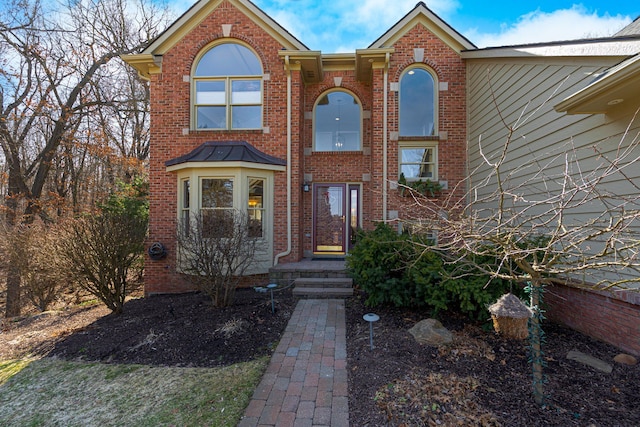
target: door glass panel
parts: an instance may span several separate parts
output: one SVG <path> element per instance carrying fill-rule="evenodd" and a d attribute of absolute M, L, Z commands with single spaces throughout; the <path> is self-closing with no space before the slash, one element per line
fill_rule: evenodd
<path fill-rule="evenodd" d="M 357 231 L 360 226 L 359 221 L 359 187 L 355 186 L 349 186 L 349 226 L 348 230 L 349 234 L 348 239 L 349 248 L 352 248 L 355 244 L 355 240 Z"/>
<path fill-rule="evenodd" d="M 315 185 L 315 228 L 314 232 L 315 240 L 315 252 L 345 252 L 345 185 Z"/>

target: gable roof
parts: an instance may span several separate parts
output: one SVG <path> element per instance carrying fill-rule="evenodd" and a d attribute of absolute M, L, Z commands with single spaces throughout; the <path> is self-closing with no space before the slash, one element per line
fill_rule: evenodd
<path fill-rule="evenodd" d="M 149 79 L 150 74 L 156 74 L 161 72 L 162 56 L 173 47 L 187 34 L 203 21 L 211 13 L 225 1 L 231 4 L 243 13 L 280 43 L 288 50 L 301 51 L 309 51 L 309 48 L 290 33 L 263 11 L 249 0 L 199 0 L 157 37 L 139 54 L 126 55 L 121 58 L 139 71 L 141 77 Z"/>
<path fill-rule="evenodd" d="M 414 8 L 386 32 L 368 47 L 376 49 L 391 47 L 396 41 L 417 24 L 421 24 L 442 40 L 455 51 L 460 52 L 464 50 L 476 49 L 475 45 L 465 37 L 454 29 L 426 6 L 424 2 L 420 1 Z"/>
<path fill-rule="evenodd" d="M 163 54 L 177 43 L 182 37 L 196 26 L 203 20 L 224 1 L 227 1 L 237 8 L 280 42 L 288 49 L 309 50 L 306 46 L 263 11 L 249 0 L 199 0 L 199 1 L 192 6 L 149 45 L 142 53 Z"/>
<path fill-rule="evenodd" d="M 640 36 L 640 17 L 638 17 L 631 23 L 625 27 L 615 34 L 614 35 L 613 37 L 636 36 Z"/>

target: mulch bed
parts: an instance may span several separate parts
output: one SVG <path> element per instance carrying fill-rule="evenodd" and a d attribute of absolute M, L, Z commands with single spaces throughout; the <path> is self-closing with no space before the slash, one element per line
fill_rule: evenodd
<path fill-rule="evenodd" d="M 454 344 L 441 348 L 418 344 L 407 331 L 418 321 L 430 317 L 429 311 L 364 306 L 362 294 L 346 300 L 349 384 L 350 424 L 355 427 L 410 426 L 625 426 L 640 425 L 640 366 L 617 365 L 612 360 L 619 350 L 560 326 L 546 324 L 547 343 L 544 347 L 547 366 L 546 406 L 535 405 L 531 391 L 531 372 L 526 341 L 508 340 L 452 314 L 438 316 L 444 325 L 454 333 Z M 22 357 L 28 353 L 75 360 L 174 366 L 215 367 L 248 360 L 272 353 L 298 301 L 287 291 L 276 292 L 274 314 L 269 295 L 244 288 L 238 291 L 235 306 L 222 309 L 213 307 L 209 299 L 200 294 L 166 295 L 128 301 L 121 316 L 110 314 L 102 307 L 82 308 L 5 321 L 0 336 L 0 358 Z M 565 357 L 570 350 L 579 350 L 613 365 L 613 372 L 607 375 Z M 381 317 L 374 327 L 374 351 L 369 348 L 369 325 L 361 317 L 372 310 Z"/>
<path fill-rule="evenodd" d="M 545 324 L 546 342 L 543 348 L 547 365 L 544 370 L 548 382 L 545 386 L 545 406 L 541 407 L 534 403 L 527 341 L 505 339 L 490 330 L 469 323 L 455 314 L 439 315 L 439 319 L 454 335 L 453 344 L 439 348 L 418 344 L 408 330 L 418 321 L 431 317 L 428 310 L 412 310 L 378 307 L 374 309 L 365 307 L 362 296 L 348 300 L 346 308 L 347 324 L 350 416 L 354 426 L 495 426 L 640 426 L 640 365 L 630 366 L 614 363 L 613 358 L 621 352 L 613 347 L 563 327 L 549 323 Z M 607 374 L 566 358 L 570 350 L 577 350 L 607 362 L 613 366 L 613 372 Z M 370 349 L 368 325 L 361 316 L 372 311 L 381 317 L 374 327 L 374 351 Z"/>

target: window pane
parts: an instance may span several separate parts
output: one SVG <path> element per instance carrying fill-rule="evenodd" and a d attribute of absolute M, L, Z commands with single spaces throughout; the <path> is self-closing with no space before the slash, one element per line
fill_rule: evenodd
<path fill-rule="evenodd" d="M 249 220 L 249 236 L 256 238 L 263 237 L 263 213 L 264 203 L 263 199 L 264 185 L 264 180 L 258 179 L 249 179 L 249 186 L 248 212 Z"/>
<path fill-rule="evenodd" d="M 401 149 L 401 163 L 411 163 L 422 162 L 425 151 L 429 151 L 420 147 L 415 149 Z"/>
<path fill-rule="evenodd" d="M 261 104 L 261 95 L 260 80 L 237 80 L 232 82 L 232 97 L 231 104 Z"/>
<path fill-rule="evenodd" d="M 354 97 L 347 93 L 343 92 L 332 92 L 322 97 L 317 105 L 315 109 L 315 151 L 356 151 L 360 150 L 360 129 L 361 123 L 360 106 Z"/>
<path fill-rule="evenodd" d="M 261 128 L 261 106 L 232 106 L 232 128 L 237 129 L 257 129 Z"/>
<path fill-rule="evenodd" d="M 206 238 L 221 238 L 233 236 L 234 220 L 234 211 L 231 209 L 201 209 L 202 231 L 202 236 Z"/>
<path fill-rule="evenodd" d="M 400 120 L 399 132 L 400 136 L 430 136 L 435 134 L 434 117 L 434 105 L 435 101 L 434 92 L 434 80 L 431 74 L 425 70 L 416 68 L 409 71 L 403 75 L 400 84 L 400 89 L 399 122 Z"/>
<path fill-rule="evenodd" d="M 182 204 L 183 209 L 189 209 L 190 205 L 190 180 L 186 179 L 188 180 L 183 180 L 183 192 L 182 199 L 183 203 Z"/>
<path fill-rule="evenodd" d="M 263 200 L 264 184 L 264 180 L 260 179 L 249 179 L 249 208 L 263 208 Z"/>
<path fill-rule="evenodd" d="M 227 43 L 216 46 L 211 49 L 200 59 L 195 72 L 195 76 L 243 76 L 262 75 L 261 63 L 253 52 L 249 49 L 241 45 L 233 43 Z"/>
<path fill-rule="evenodd" d="M 226 107 L 222 106 L 217 107 L 197 107 L 197 129 L 222 129 L 226 128 Z"/>
<path fill-rule="evenodd" d="M 401 173 L 403 173 L 406 179 L 417 178 L 434 178 L 433 170 L 434 166 L 433 164 L 422 164 L 424 165 L 416 164 L 403 164 L 401 167 Z"/>
<path fill-rule="evenodd" d="M 407 179 L 416 178 L 435 178 L 435 169 L 434 148 L 401 148 L 400 153 L 401 171 Z"/>
<path fill-rule="evenodd" d="M 198 81 L 196 84 L 196 104 L 221 105 L 225 105 L 226 101 L 225 90 L 225 81 Z"/>
<path fill-rule="evenodd" d="M 233 208 L 233 181 L 229 179 L 202 179 L 202 195 L 201 199 L 203 208 Z"/>

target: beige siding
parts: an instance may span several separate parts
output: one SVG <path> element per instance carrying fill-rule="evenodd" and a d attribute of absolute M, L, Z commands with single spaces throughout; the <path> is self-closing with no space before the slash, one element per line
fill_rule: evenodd
<path fill-rule="evenodd" d="M 617 59 L 536 58 L 530 59 L 489 59 L 468 60 L 468 133 L 471 186 L 477 190 L 473 194 L 488 199 L 475 207 L 481 212 L 490 212 L 496 208 L 495 199 L 489 196 L 497 189 L 495 179 L 489 179 L 487 185 L 480 185 L 489 177 L 490 169 L 483 161 L 479 147 L 490 161 L 498 159 L 509 136 L 509 126 L 512 130 L 511 142 L 502 171 L 508 187 L 521 198 L 515 205 L 520 208 L 558 194 L 567 153 L 574 153 L 579 161 L 569 162 L 572 174 L 576 179 L 606 165 L 608 159 L 614 158 L 617 148 L 627 146 L 640 130 L 640 119 L 633 120 L 633 114 L 640 105 L 640 100 L 624 102 L 610 115 L 568 115 L 556 112 L 553 106 L 592 81 L 599 72 L 617 63 Z M 604 191 L 620 195 L 625 194 L 634 200 L 640 193 L 640 163 L 626 167 L 624 175 L 619 173 L 604 181 L 599 187 Z M 602 214 L 604 206 L 598 203 L 589 203 L 571 212 L 571 223 L 583 222 Z M 637 148 L 629 158 L 634 160 L 640 155 Z M 625 131 L 631 123 L 631 132 L 624 138 Z"/>

